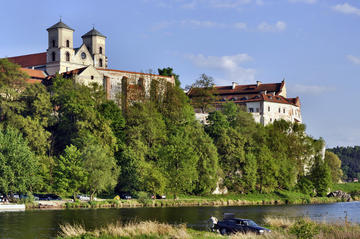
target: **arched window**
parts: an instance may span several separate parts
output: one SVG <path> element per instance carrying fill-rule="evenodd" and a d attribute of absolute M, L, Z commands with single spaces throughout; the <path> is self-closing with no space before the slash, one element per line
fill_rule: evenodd
<path fill-rule="evenodd" d="M 70 53 L 68 52 L 66 52 L 66 61 L 70 61 Z"/>
<path fill-rule="evenodd" d="M 52 52 L 52 61 L 55 61 L 56 55 L 56 53 L 54 52 Z"/>
<path fill-rule="evenodd" d="M 52 47 L 55 47 L 56 45 L 56 44 L 55 40 L 52 40 Z"/>
<path fill-rule="evenodd" d="M 66 42 L 66 47 L 70 48 L 68 47 L 70 47 L 70 41 L 68 39 Z"/>
<path fill-rule="evenodd" d="M 103 67 L 103 59 L 99 59 L 99 67 Z"/>
<path fill-rule="evenodd" d="M 99 54 L 103 54 L 103 50 L 101 46 L 99 49 Z"/>

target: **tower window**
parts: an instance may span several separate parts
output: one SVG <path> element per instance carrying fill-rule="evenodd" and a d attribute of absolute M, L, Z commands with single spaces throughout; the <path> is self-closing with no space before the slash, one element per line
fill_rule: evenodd
<path fill-rule="evenodd" d="M 103 50 L 101 46 L 99 49 L 99 54 L 103 54 Z"/>
<path fill-rule="evenodd" d="M 70 53 L 68 52 L 66 52 L 66 61 L 70 61 Z"/>
<path fill-rule="evenodd" d="M 54 52 L 52 52 L 52 61 L 55 61 L 56 55 L 56 53 Z"/>
<path fill-rule="evenodd" d="M 52 40 L 52 47 L 55 47 L 56 45 L 56 44 L 55 40 Z"/>
<path fill-rule="evenodd" d="M 68 39 L 66 42 L 66 47 L 70 48 L 68 47 L 70 47 L 70 41 Z"/>
<path fill-rule="evenodd" d="M 103 60 L 101 59 L 99 59 L 99 67 L 103 67 Z"/>

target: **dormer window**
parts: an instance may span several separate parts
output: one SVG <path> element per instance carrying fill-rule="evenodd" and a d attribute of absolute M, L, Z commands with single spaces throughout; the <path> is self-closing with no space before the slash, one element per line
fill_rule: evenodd
<path fill-rule="evenodd" d="M 99 47 L 99 54 L 103 54 L 103 48 L 101 47 Z"/>
<path fill-rule="evenodd" d="M 70 41 L 68 39 L 66 42 L 66 47 L 70 48 L 68 47 L 70 47 Z"/>
<path fill-rule="evenodd" d="M 99 67 L 103 67 L 103 60 L 101 59 L 99 59 Z"/>
<path fill-rule="evenodd" d="M 70 59 L 70 53 L 68 52 L 66 52 L 66 61 L 68 61 L 69 63 Z"/>
<path fill-rule="evenodd" d="M 52 52 L 51 56 L 52 54 L 52 61 L 55 61 L 56 57 L 56 53 L 54 52 Z"/>

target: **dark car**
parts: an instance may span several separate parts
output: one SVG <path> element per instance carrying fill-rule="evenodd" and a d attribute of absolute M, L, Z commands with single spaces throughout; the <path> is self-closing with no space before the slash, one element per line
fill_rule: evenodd
<path fill-rule="evenodd" d="M 54 200 L 61 200 L 63 199 L 59 196 L 55 194 L 34 194 L 35 200 L 43 200 L 47 201 Z"/>
<path fill-rule="evenodd" d="M 215 225 L 214 223 L 214 229 L 219 230 L 222 235 L 227 235 L 233 233 L 249 233 L 249 232 L 258 234 L 262 234 L 266 232 L 271 232 L 271 230 L 267 229 L 258 225 L 253 221 L 249 219 L 245 219 L 235 218 L 233 214 L 226 214 L 228 215 L 224 215 L 224 219 L 222 221 L 218 221 Z"/>

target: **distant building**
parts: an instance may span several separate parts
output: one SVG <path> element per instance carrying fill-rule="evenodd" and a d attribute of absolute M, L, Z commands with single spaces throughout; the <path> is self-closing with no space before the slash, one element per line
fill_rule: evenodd
<path fill-rule="evenodd" d="M 82 36 L 82 43 L 80 47 L 74 49 L 73 42 L 73 36 L 74 30 L 60 20 L 59 22 L 47 29 L 48 33 L 48 47 L 46 52 L 7 58 L 12 62 L 20 65 L 23 69 L 30 77 L 29 82 L 34 83 L 52 79 L 56 73 L 60 73 L 65 77 L 72 77 L 76 82 L 88 85 L 96 83 L 104 87 L 106 91 L 108 99 L 117 100 L 124 95 L 131 97 L 140 87 L 144 92 L 144 97 L 148 97 L 150 93 L 151 80 L 167 82 L 171 84 L 175 84 L 175 79 L 171 77 L 135 72 L 108 69 L 108 59 L 106 55 L 106 37 L 94 28 Z"/>
<path fill-rule="evenodd" d="M 216 109 L 217 110 L 221 109 L 223 104 L 227 102 L 234 102 L 235 104 L 244 106 L 248 112 L 252 114 L 256 122 L 265 125 L 281 119 L 288 121 L 302 123 L 301 110 L 301 106 L 299 97 L 293 98 L 287 98 L 287 94 L 285 81 L 284 80 L 280 83 L 268 83 L 264 84 L 259 81 L 255 84 L 247 85 L 239 85 L 233 82 L 231 86 L 214 86 L 215 88 L 216 101 L 213 103 Z M 201 112 L 200 109 L 195 109 L 196 115 L 199 120 L 205 122 L 208 112 Z M 188 93 L 187 93 L 190 98 L 196 97 L 196 90 L 190 89 Z"/>

